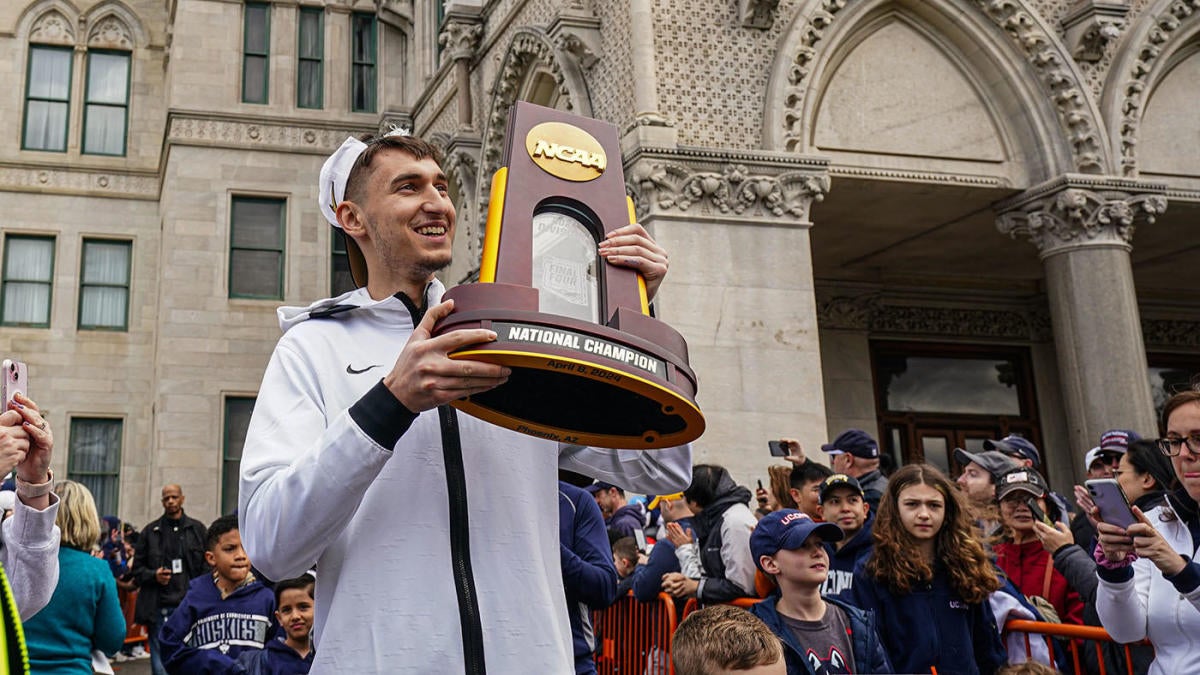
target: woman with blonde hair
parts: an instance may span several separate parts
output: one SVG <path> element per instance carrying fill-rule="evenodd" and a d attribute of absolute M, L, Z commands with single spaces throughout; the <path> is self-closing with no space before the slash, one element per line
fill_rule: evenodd
<path fill-rule="evenodd" d="M 100 520 L 92 494 L 83 484 L 65 479 L 53 488 L 60 503 L 56 522 L 62 534 L 59 555 L 60 577 L 49 605 L 25 623 L 25 633 L 28 646 L 31 672 L 43 675 L 92 674 L 92 650 L 113 654 L 124 644 L 126 625 L 119 603 L 115 581 L 105 561 L 92 555 L 101 535 Z"/>
<path fill-rule="evenodd" d="M 875 551 L 857 570 L 849 598 L 852 604 L 876 614 L 879 632 L 896 672 L 991 673 L 1004 664 L 1006 655 L 987 601 L 990 594 L 1000 588 L 1000 580 L 976 535 L 960 493 L 942 472 L 926 463 L 904 466 L 889 479 L 874 526 Z"/>

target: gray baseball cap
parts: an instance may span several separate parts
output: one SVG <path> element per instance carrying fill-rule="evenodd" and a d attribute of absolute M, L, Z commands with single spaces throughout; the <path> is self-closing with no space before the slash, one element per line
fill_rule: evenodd
<path fill-rule="evenodd" d="M 971 453 L 961 448 L 954 448 L 954 459 L 964 466 L 970 463 L 978 464 L 991 474 L 993 482 L 997 482 L 1000 475 L 1020 466 L 1014 459 L 1001 452 L 992 450 L 975 453 Z"/>

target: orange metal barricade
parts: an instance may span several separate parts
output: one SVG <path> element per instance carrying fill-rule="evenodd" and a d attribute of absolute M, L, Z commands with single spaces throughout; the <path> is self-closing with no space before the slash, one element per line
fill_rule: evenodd
<path fill-rule="evenodd" d="M 593 624 L 598 646 L 596 664 L 599 675 L 632 674 L 674 675 L 670 659 L 671 642 L 677 623 L 675 601 L 670 595 L 660 593 L 655 602 L 647 603 L 640 602 L 631 594 L 621 598 L 607 609 L 593 612 Z"/>
<path fill-rule="evenodd" d="M 1070 655 L 1069 664 L 1074 670 L 1075 675 L 1082 675 L 1085 671 L 1081 661 L 1080 646 L 1082 640 L 1091 640 L 1096 653 L 1100 675 L 1108 675 L 1100 643 L 1106 642 L 1116 643 L 1104 629 L 1099 627 L 1057 623 L 1048 623 L 1020 620 L 1010 620 L 1005 625 L 1005 632 L 1016 632 L 1025 634 L 1026 654 L 1031 654 L 1030 635 L 1040 635 L 1045 639 L 1051 654 L 1056 654 L 1056 648 L 1053 638 L 1068 638 L 1067 649 Z M 1134 675 L 1133 664 L 1130 651 L 1130 645 L 1123 645 L 1123 651 L 1126 675 Z M 1148 641 L 1144 640 L 1136 644 L 1150 645 Z"/>
<path fill-rule="evenodd" d="M 125 645 L 143 644 L 148 641 L 148 634 L 145 626 L 134 623 L 135 608 L 138 590 L 131 591 L 119 590 L 119 597 L 120 603 L 127 627 L 127 632 L 125 640 Z"/>

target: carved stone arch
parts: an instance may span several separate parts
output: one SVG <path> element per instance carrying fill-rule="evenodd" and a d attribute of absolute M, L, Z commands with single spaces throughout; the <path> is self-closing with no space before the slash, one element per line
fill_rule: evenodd
<path fill-rule="evenodd" d="M 1137 141 L 1146 103 L 1154 89 L 1174 64 L 1172 59 L 1200 37 L 1200 0 L 1157 0 L 1148 7 L 1126 36 L 1114 56 L 1103 94 L 1103 106 L 1115 146 L 1112 150 L 1119 161 L 1121 175 L 1132 178 L 1139 175 Z"/>
<path fill-rule="evenodd" d="M 43 0 L 28 7 L 18 19 L 16 33 L 17 37 L 28 43 L 74 46 L 78 41 L 78 31 L 79 11 L 73 4 L 64 0 Z"/>
<path fill-rule="evenodd" d="M 811 151 L 812 126 L 820 97 L 846 47 L 853 46 L 855 32 L 886 11 L 910 16 L 936 29 L 946 44 L 953 46 L 978 79 L 1003 88 L 1002 92 L 989 89 L 986 97 L 1002 105 L 1011 100 L 1018 121 L 1026 127 L 1019 136 L 1032 138 L 1024 147 L 1033 162 L 1032 181 L 1066 172 L 1103 173 L 1111 164 L 1094 102 L 1088 96 L 1084 80 L 1060 39 L 1026 5 L 1026 0 L 971 0 L 972 9 L 964 9 L 961 2 L 946 0 L 821 0 L 804 5 L 783 33 L 769 84 L 763 136 L 767 148 L 802 153 Z M 1012 124 L 1013 116 L 1007 113 L 1000 117 Z"/>
<path fill-rule="evenodd" d="M 88 47 L 131 51 L 149 45 L 149 36 L 137 15 L 120 0 L 109 0 L 98 5 L 88 12 L 85 18 L 87 23 L 87 43 Z"/>
<path fill-rule="evenodd" d="M 478 213 L 485 213 L 490 195 L 490 178 L 501 166 L 504 139 L 508 124 L 510 106 L 525 92 L 532 75 L 541 72 L 550 73 L 558 87 L 562 110 L 585 116 L 592 115 L 587 86 L 578 57 L 555 46 L 544 31 L 531 27 L 523 27 L 515 33 L 504 56 L 495 81 L 490 91 L 491 99 L 489 111 L 485 121 L 480 160 L 480 171 L 484 179 L 479 181 Z"/>

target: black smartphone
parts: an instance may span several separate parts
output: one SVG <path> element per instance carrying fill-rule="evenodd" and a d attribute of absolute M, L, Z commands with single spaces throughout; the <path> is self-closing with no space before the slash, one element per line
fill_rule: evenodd
<path fill-rule="evenodd" d="M 763 483 L 762 483 L 761 479 L 757 479 L 757 486 L 760 490 L 764 489 Z"/>
<path fill-rule="evenodd" d="M 1027 497 L 1025 503 L 1030 510 L 1034 519 L 1039 520 L 1047 525 L 1053 527 L 1053 524 L 1047 515 L 1037 504 L 1037 500 L 1032 497 Z"/>
<path fill-rule="evenodd" d="M 784 457 L 788 456 L 788 450 L 782 441 L 774 440 L 768 442 L 768 444 L 771 456 L 778 457 Z"/>

